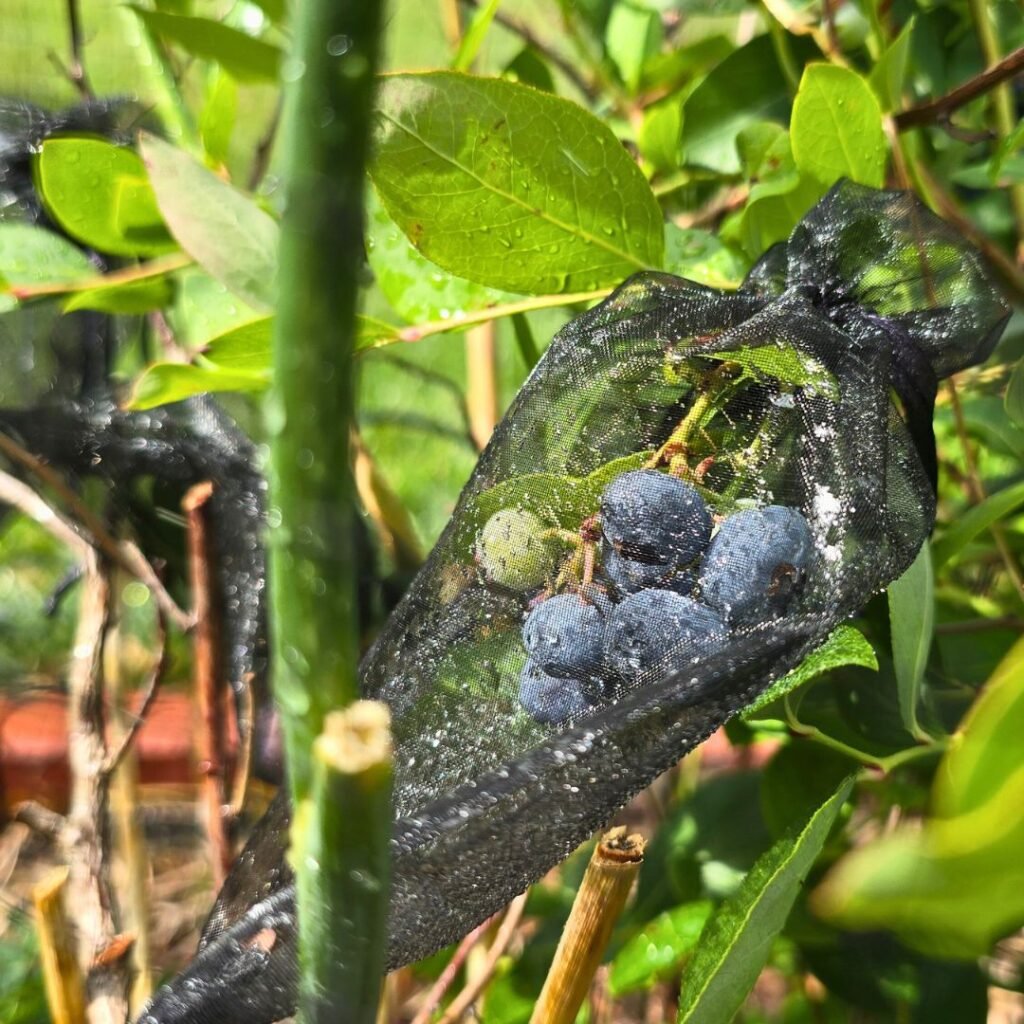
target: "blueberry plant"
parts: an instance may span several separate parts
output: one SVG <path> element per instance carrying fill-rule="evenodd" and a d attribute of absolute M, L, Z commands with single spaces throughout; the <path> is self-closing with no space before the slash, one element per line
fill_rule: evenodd
<path fill-rule="evenodd" d="M 1024 133 L 1019 116 L 1024 20 L 1013 2 L 922 3 L 653 0 L 393 0 L 383 22 L 361 243 L 344 285 L 359 288 L 351 368 L 356 413 L 338 436 L 352 447 L 361 519 L 343 523 L 346 581 L 360 553 L 359 623 L 365 648 L 439 536 L 453 556 L 430 568 L 425 600 L 442 611 L 424 642 L 439 683 L 424 696 L 388 663 L 400 755 L 422 763 L 395 792 L 400 807 L 435 767 L 438 789 L 464 781 L 432 752 L 456 743 L 491 767 L 510 742 L 526 748 L 602 712 L 649 681 L 730 650 L 753 632 L 769 635 L 813 598 L 829 545 L 806 501 L 778 484 L 801 454 L 786 447 L 795 394 L 836 403 L 843 381 L 792 345 L 687 355 L 659 342 L 644 375 L 620 375 L 629 403 L 563 386 L 546 395 L 531 442 L 557 454 L 538 471 L 494 472 L 443 534 L 487 431 L 526 383 L 553 334 L 637 272 L 667 272 L 727 292 L 840 181 L 911 190 L 983 255 L 1014 317 L 989 360 L 942 383 L 933 420 L 938 469 L 936 530 L 905 573 L 727 725 L 707 751 L 693 753 L 630 806 L 651 841 L 632 904 L 618 923 L 581 1020 L 720 1022 L 910 1021 L 967 1024 L 1021 1012 L 1024 800 L 1019 738 L 1024 720 L 1024 330 Z M 13 0 L 0 44 L 0 91 L 31 107 L 4 108 L 0 139 L 0 408 L 26 406 L 60 385 L 76 345 L 99 322 L 117 333 L 103 385 L 126 413 L 161 412 L 184 400 L 214 394 L 258 445 L 275 435 L 273 348 L 309 340 L 279 333 L 327 290 L 337 263 L 310 263 L 310 295 L 291 269 L 288 320 L 282 320 L 278 271 L 288 139 L 278 137 L 279 93 L 308 69 L 290 50 L 290 14 L 282 2 L 72 3 L 71 53 L 49 65 L 36 51 L 66 52 L 64 13 Z M 12 511 L 0 525 L 0 686 L 13 694 L 40 678 L 61 686 L 74 632 L 75 598 L 45 607 L 69 570 L 68 553 L 29 517 Z M 577 854 L 528 898 L 528 927 L 497 965 L 476 1005 L 485 1024 L 527 1022 L 585 861 Z M 31 963 L 32 931 L 14 914 L 0 940 L 0 1018 L 26 1024 L 47 1019 Z M 869 302 L 912 308 L 921 300 L 920 253 L 910 245 L 857 286 Z M 429 986 L 463 955 L 453 947 L 411 966 L 393 988 L 412 997 L 388 1019 L 409 1020 Z M 153 593 L 134 581 L 118 595 L 124 637 L 155 643 Z M 345 32 L 321 40 L 343 74 L 364 72 Z M 117 523 L 130 531 L 138 507 L 164 508 L 159 486 L 142 483 Z M 89 482 L 80 498 L 99 515 L 125 497 Z M 173 523 L 170 536 L 137 538 L 153 560 L 183 544 Z M 172 634 L 172 675 L 187 677 L 189 652 Z M 311 113 L 327 134 L 347 113 L 329 105 Z M 332 581 L 308 573 L 309 614 Z M 315 477 L 316 459 L 300 446 L 288 457 Z M 859 243 L 850 243 L 840 277 L 855 277 Z M 943 301 L 972 301 L 957 277 Z M 181 966 L 156 954 L 161 973 Z"/>

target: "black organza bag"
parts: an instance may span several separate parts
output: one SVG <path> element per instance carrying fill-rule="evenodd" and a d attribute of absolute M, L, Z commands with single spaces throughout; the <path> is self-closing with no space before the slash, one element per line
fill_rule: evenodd
<path fill-rule="evenodd" d="M 390 966 L 408 963 L 458 938 L 561 860 L 630 798 L 802 658 L 909 566 L 934 523 L 936 465 L 931 420 L 938 379 L 986 358 L 1009 316 L 971 248 L 910 195 L 872 190 L 842 182 L 805 217 L 788 242 L 769 251 L 736 294 L 725 294 L 664 274 L 640 274 L 559 332 L 493 436 L 438 544 L 362 665 L 364 695 L 389 702 L 397 750 Z M 142 1019 L 148 1023 L 273 1021 L 294 1009 L 296 984 L 293 888 L 283 858 L 288 811 L 280 797 L 256 831 L 221 893 L 192 966 L 156 998 Z"/>

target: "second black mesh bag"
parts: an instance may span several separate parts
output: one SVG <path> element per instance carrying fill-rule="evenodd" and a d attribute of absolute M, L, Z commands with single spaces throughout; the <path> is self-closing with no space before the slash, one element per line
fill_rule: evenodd
<path fill-rule="evenodd" d="M 559 861 L 637 792 L 796 663 L 910 564 L 934 524 L 935 450 L 930 424 L 938 379 L 988 356 L 1009 316 L 970 247 L 908 194 L 876 191 L 842 182 L 808 214 L 787 242 L 766 254 L 737 294 L 724 294 L 666 274 L 639 274 L 558 334 L 494 434 L 435 549 L 362 665 L 363 693 L 389 702 L 394 718 L 397 782 L 390 962 L 393 967 L 423 956 L 460 937 Z M 296 990 L 293 891 L 283 856 L 288 808 L 281 798 L 258 829 L 221 894 L 193 965 L 157 997 L 143 1018 L 148 1023 L 271 1021 L 293 1010 Z"/>

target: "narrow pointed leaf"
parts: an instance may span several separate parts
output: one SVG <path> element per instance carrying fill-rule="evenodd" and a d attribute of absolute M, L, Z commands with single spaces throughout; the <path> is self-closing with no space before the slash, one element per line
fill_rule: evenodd
<path fill-rule="evenodd" d="M 920 736 L 921 732 L 917 719 L 917 710 L 934 633 L 935 605 L 935 587 L 930 545 L 926 542 L 907 571 L 888 588 L 888 598 L 894 670 L 896 677 L 901 717 L 906 728 L 913 736 Z"/>

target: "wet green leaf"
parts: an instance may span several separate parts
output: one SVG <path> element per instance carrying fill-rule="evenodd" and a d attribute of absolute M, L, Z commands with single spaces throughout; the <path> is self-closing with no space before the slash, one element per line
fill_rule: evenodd
<path fill-rule="evenodd" d="M 98 276 L 96 268 L 81 250 L 66 239 L 46 229 L 26 224 L 7 223 L 0 225 L 0 291 L 15 290 L 19 287 L 73 282 Z"/>
<path fill-rule="evenodd" d="M 876 187 L 883 186 L 887 151 L 879 102 L 864 79 L 852 70 L 830 64 L 812 64 L 805 69 L 793 107 L 790 129 L 792 152 L 798 169 L 827 187 L 843 176 L 857 182 Z"/>
<path fill-rule="evenodd" d="M 274 302 L 278 235 L 280 231 L 275 221 L 249 198 L 210 172 L 186 152 L 152 135 L 140 135 L 140 149 L 162 213 L 177 241 L 208 273 L 241 298 L 258 309 L 270 308 Z"/>
<path fill-rule="evenodd" d="M 777 343 L 733 350 L 724 350 L 706 354 L 707 358 L 736 363 L 742 367 L 745 375 L 759 381 L 770 379 L 795 387 L 808 388 L 834 401 L 839 399 L 839 385 L 834 375 L 816 360 L 788 344 Z"/>
<path fill-rule="evenodd" d="M 935 601 L 934 572 L 929 544 L 926 540 L 914 561 L 904 574 L 888 587 L 888 600 L 894 670 L 896 677 L 901 717 L 908 732 L 917 737 L 922 736 L 917 714 L 926 669 L 934 635 Z"/>
<path fill-rule="evenodd" d="M 164 224 L 142 162 L 134 151 L 94 138 L 57 138 L 45 141 L 37 163 L 38 182 L 48 211 L 55 221 L 72 236 L 100 252 L 126 256 L 152 256 L 176 250 L 177 245 Z"/>
<path fill-rule="evenodd" d="M 877 670 L 878 664 L 874 649 L 861 632 L 852 626 L 842 625 L 829 635 L 823 644 L 804 658 L 797 667 L 771 684 L 742 714 L 748 720 L 757 718 L 759 711 L 813 679 L 835 668 L 850 665 Z"/>
<path fill-rule="evenodd" d="M 411 324 L 455 317 L 466 311 L 481 309 L 514 299 L 509 293 L 492 289 L 446 272 L 419 253 L 391 218 L 374 191 L 369 188 L 366 201 L 367 236 L 366 241 L 369 262 L 381 290 L 396 313 Z"/>
<path fill-rule="evenodd" d="M 630 992 L 648 987 L 660 979 L 670 977 L 677 972 L 693 950 L 712 909 L 711 901 L 703 900 L 678 906 L 655 917 L 624 945 L 612 960 L 608 981 L 609 992 L 616 998 Z"/>
<path fill-rule="evenodd" d="M 216 62 L 240 83 L 277 82 L 281 52 L 277 47 L 212 19 L 154 11 L 130 4 L 128 6 L 154 34 L 181 47 L 188 54 L 197 58 Z"/>
<path fill-rule="evenodd" d="M 451 273 L 494 287 L 531 294 L 563 293 L 615 284 L 633 271 L 661 266 L 664 246 L 660 208 L 638 168 L 603 122 L 573 103 L 512 82 L 443 72 L 386 77 L 379 93 L 374 180 L 387 211 L 424 256 Z"/>
<path fill-rule="evenodd" d="M 678 1024 L 730 1024 L 768 959 L 773 939 L 781 931 L 805 879 L 824 844 L 840 810 L 853 786 L 849 777 L 809 817 L 795 825 L 758 859 L 736 892 L 715 911 L 701 935 L 696 950 L 684 974 L 680 996 Z"/>

